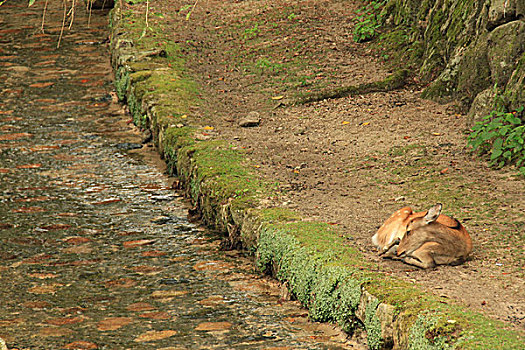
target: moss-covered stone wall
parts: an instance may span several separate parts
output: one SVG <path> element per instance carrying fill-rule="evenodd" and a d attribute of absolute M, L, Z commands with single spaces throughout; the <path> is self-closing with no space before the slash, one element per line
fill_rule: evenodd
<path fill-rule="evenodd" d="M 470 111 L 470 115 L 474 120 L 486 114 L 493 109 L 493 98 L 486 98 L 490 91 L 494 91 L 503 98 L 505 108 L 512 110 L 525 105 L 523 94 L 523 62 L 525 49 L 525 1 L 521 0 L 388 0 L 383 10 L 383 23 L 388 29 L 383 39 L 390 47 L 398 43 L 394 41 L 404 41 L 405 55 L 417 68 L 423 80 L 431 84 L 423 91 L 423 97 L 445 102 L 456 100 L 464 111 Z M 403 35 L 392 35 L 392 33 L 403 33 Z M 485 97 L 476 99 L 480 94 Z"/>

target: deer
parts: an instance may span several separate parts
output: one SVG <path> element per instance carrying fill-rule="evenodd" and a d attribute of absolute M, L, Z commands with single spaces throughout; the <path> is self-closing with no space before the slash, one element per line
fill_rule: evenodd
<path fill-rule="evenodd" d="M 458 265 L 464 262 L 472 251 L 472 241 L 467 231 L 460 222 L 451 217 L 441 214 L 442 204 L 438 203 L 425 212 L 414 213 L 410 207 L 400 209 L 392 214 L 379 229 L 372 238 L 372 242 L 378 247 L 380 256 L 387 258 L 398 259 L 404 262 L 424 269 L 433 268 L 438 265 Z"/>

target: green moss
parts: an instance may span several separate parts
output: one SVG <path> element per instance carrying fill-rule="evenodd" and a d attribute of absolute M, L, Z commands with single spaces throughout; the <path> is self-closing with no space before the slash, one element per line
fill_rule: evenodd
<path fill-rule="evenodd" d="M 119 100 L 124 101 L 126 100 L 127 93 L 129 85 L 129 75 L 128 70 L 124 67 L 119 67 L 115 72 L 115 83 L 114 83 L 117 95 L 119 99 Z"/>
<path fill-rule="evenodd" d="M 301 222 L 290 223 L 270 226 L 262 231 L 259 239 L 257 252 L 259 269 L 268 272 L 275 271 L 278 278 L 289 283 L 290 290 L 295 297 L 305 305 L 309 306 L 311 319 L 319 321 L 331 321 L 336 322 L 346 330 L 350 331 L 356 326 L 354 314 L 360 299 L 362 282 L 359 278 L 360 274 L 356 274 L 357 251 L 343 244 L 337 245 L 336 230 L 326 224 Z"/>
<path fill-rule="evenodd" d="M 376 314 L 376 309 L 380 302 L 376 300 L 371 302 L 366 306 L 365 315 L 364 325 L 367 333 L 367 342 L 369 349 L 376 350 L 380 348 L 383 341 L 381 334 L 381 323 Z"/>
<path fill-rule="evenodd" d="M 260 216 L 262 221 L 269 223 L 279 223 L 299 221 L 302 220 L 301 216 L 297 213 L 289 209 L 283 208 L 273 207 L 275 208 L 268 208 L 260 211 Z"/>
<path fill-rule="evenodd" d="M 453 347 L 448 344 L 445 337 L 440 335 L 432 335 L 429 329 L 433 329 L 437 323 L 437 319 L 430 316 L 420 315 L 410 330 L 409 339 L 409 350 L 441 350 L 452 349 Z M 447 334 L 451 333 L 450 330 Z"/>
<path fill-rule="evenodd" d="M 361 294 L 361 282 L 352 278 L 350 270 L 340 267 L 329 266 L 327 267 L 322 267 L 312 288 L 312 295 L 309 307 L 310 317 L 316 321 L 328 321 L 337 322 L 345 331 L 349 332 L 353 330 L 357 324 L 355 316 L 355 312 L 359 303 Z"/>
<path fill-rule="evenodd" d="M 153 73 L 152 71 L 146 70 L 140 70 L 142 71 L 134 72 L 133 72 L 129 75 L 132 83 L 135 83 L 143 81 L 151 77 Z"/>

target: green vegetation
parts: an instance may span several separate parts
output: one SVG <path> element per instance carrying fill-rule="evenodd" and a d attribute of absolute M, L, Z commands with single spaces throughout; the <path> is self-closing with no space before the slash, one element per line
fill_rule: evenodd
<path fill-rule="evenodd" d="M 245 40 L 254 39 L 260 32 L 259 25 L 257 22 L 253 27 L 245 29 L 244 32 L 243 37 Z"/>
<path fill-rule="evenodd" d="M 473 149 L 481 154 L 490 154 L 490 165 L 500 168 L 507 164 L 516 164 L 519 168 L 520 173 L 525 177 L 525 122 L 523 116 L 523 106 L 516 111 L 507 113 L 503 112 L 494 111 L 489 115 L 484 117 L 482 122 L 477 122 L 468 138 L 468 143 Z"/>
<path fill-rule="evenodd" d="M 355 25 L 353 39 L 357 42 L 364 42 L 368 41 L 372 39 L 376 36 L 378 30 L 381 26 L 381 21 L 383 15 L 380 10 L 385 5 L 387 1 L 383 0 L 384 1 L 371 1 L 362 8 L 357 11 L 357 16 L 355 20 Z"/>

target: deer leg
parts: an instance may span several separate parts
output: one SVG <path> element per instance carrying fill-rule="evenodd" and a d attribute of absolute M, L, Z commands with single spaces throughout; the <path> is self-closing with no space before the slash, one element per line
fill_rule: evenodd
<path fill-rule="evenodd" d="M 396 239 L 386 246 L 379 252 L 379 256 L 390 257 L 394 257 L 396 254 L 396 246 L 399 245 L 401 239 L 397 238 Z"/>
<path fill-rule="evenodd" d="M 404 262 L 424 269 L 432 268 L 436 266 L 433 256 L 433 249 L 440 244 L 433 242 L 427 242 L 421 246 L 421 247 L 414 251 L 409 255 L 402 259 Z"/>

